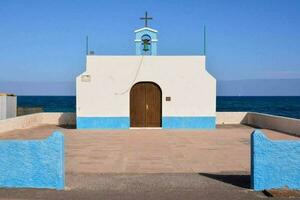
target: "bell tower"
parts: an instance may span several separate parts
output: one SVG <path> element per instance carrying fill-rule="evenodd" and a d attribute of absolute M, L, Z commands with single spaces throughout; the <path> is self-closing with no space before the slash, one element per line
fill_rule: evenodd
<path fill-rule="evenodd" d="M 145 13 L 145 17 L 141 17 L 140 19 L 145 21 L 145 26 L 142 28 L 134 31 L 135 33 L 136 54 L 137 55 L 157 55 L 157 44 L 158 40 L 157 37 L 157 33 L 158 31 L 154 29 L 148 27 L 148 20 L 152 20 L 154 18 L 148 16 L 147 12 Z"/>

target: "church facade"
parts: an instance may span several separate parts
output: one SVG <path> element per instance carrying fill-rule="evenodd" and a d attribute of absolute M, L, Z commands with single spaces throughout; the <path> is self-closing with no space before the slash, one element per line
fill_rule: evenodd
<path fill-rule="evenodd" d="M 186 129 L 208 129 L 215 128 L 216 118 L 216 79 L 206 71 L 205 64 L 205 56 L 165 56 L 157 55 L 158 31 L 150 28 L 145 23 L 145 27 L 135 31 L 136 39 L 135 37 L 136 55 L 128 56 L 112 56 L 88 55 L 86 63 L 86 71 L 79 75 L 76 80 L 76 102 L 77 128 L 82 129 L 118 129 L 141 128 Z"/>

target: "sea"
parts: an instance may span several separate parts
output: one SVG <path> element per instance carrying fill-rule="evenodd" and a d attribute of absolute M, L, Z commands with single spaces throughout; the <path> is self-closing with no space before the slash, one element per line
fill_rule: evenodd
<path fill-rule="evenodd" d="M 240 96 L 217 96 L 217 111 L 222 111 L 235 112 L 240 111 L 257 112 L 300 119 L 300 96 Z M 44 112 L 76 112 L 76 96 L 18 96 L 17 101 L 18 107 L 38 107 L 42 108 Z"/>

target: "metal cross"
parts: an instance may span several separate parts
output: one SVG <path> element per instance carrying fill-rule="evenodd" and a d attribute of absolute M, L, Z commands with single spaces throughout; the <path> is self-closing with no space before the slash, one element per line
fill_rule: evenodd
<path fill-rule="evenodd" d="M 145 27 L 149 26 L 148 25 L 148 20 L 152 20 L 153 18 L 152 17 L 148 17 L 147 10 L 145 13 L 145 17 L 142 17 L 139 19 L 144 20 L 145 20 Z"/>

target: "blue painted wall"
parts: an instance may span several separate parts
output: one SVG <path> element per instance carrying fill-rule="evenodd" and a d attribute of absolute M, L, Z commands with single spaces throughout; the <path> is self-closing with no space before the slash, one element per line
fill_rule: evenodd
<path fill-rule="evenodd" d="M 80 129 L 129 129 L 130 127 L 130 118 L 128 117 L 77 117 L 77 128 Z M 167 129 L 211 129 L 215 128 L 215 117 L 163 117 L 162 120 L 162 128 Z"/>
<path fill-rule="evenodd" d="M 58 132 L 54 132 L 51 136 L 46 139 L 42 140 L 4 140 L 0 141 L 0 187 L 17 188 L 44 188 L 57 189 L 59 190 L 64 189 L 64 137 L 62 133 Z"/>
<path fill-rule="evenodd" d="M 130 121 L 129 117 L 77 117 L 77 128 L 80 129 L 129 129 L 130 125 Z"/>
<path fill-rule="evenodd" d="M 300 189 L 300 141 L 272 141 L 267 138 L 261 131 L 257 130 L 252 133 L 251 138 L 251 186 L 253 190 L 260 191 L 266 189 L 275 189 L 287 187 L 291 189 Z"/>
<path fill-rule="evenodd" d="M 215 121 L 216 121 L 215 117 L 163 117 L 162 122 L 162 124 L 163 128 L 170 129 L 211 129 L 215 128 Z"/>

